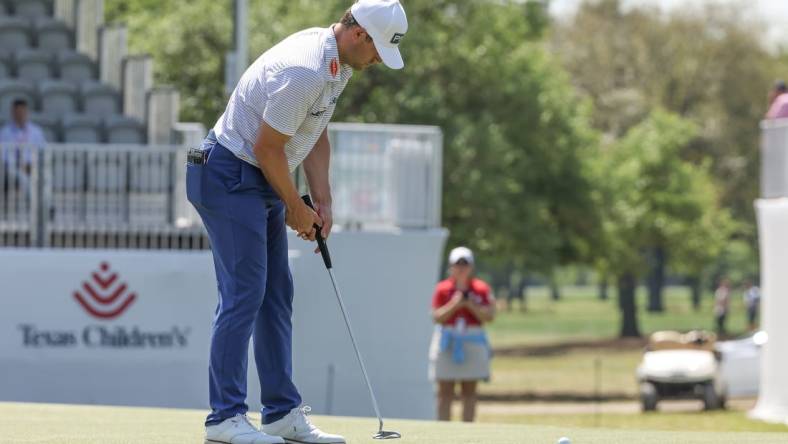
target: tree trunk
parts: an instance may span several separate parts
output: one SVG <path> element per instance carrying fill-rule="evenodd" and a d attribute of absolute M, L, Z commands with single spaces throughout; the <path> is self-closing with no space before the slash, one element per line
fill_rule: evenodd
<path fill-rule="evenodd" d="M 664 312 L 663 297 L 663 290 L 665 278 L 666 258 L 666 254 L 664 248 L 660 247 L 656 247 L 653 251 L 651 261 L 651 270 L 648 281 L 648 293 L 649 297 L 648 312 Z"/>
<path fill-rule="evenodd" d="M 692 307 L 694 311 L 700 311 L 702 289 L 701 284 L 701 280 L 697 275 L 692 277 L 688 278 L 687 282 L 690 287 L 691 291 L 691 297 Z"/>
<path fill-rule="evenodd" d="M 551 280 L 550 284 L 551 298 L 552 300 L 557 301 L 561 299 L 561 295 L 559 285 L 554 281 L 556 280 Z"/>
<path fill-rule="evenodd" d="M 629 272 L 619 276 L 618 283 L 618 293 L 619 305 L 621 312 L 621 326 L 620 337 L 641 337 L 638 326 L 637 311 L 635 295 L 637 282 L 635 276 Z"/>
<path fill-rule="evenodd" d="M 598 299 L 604 301 L 608 299 L 608 287 L 607 276 L 603 276 L 598 284 Z"/>
<path fill-rule="evenodd" d="M 520 296 L 521 294 L 520 311 L 523 312 L 527 312 L 527 296 L 528 280 L 525 274 L 521 274 L 520 279 L 517 286 Z"/>

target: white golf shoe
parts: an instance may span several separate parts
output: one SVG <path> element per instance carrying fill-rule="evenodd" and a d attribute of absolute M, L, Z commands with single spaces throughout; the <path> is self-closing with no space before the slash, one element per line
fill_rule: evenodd
<path fill-rule="evenodd" d="M 284 440 L 278 436 L 273 436 L 263 433 L 254 426 L 244 414 L 237 414 L 236 416 L 229 418 L 218 424 L 206 426 L 205 440 L 205 444 L 285 444 Z"/>
<path fill-rule="evenodd" d="M 294 409 L 284 417 L 277 421 L 270 424 L 266 424 L 262 426 L 262 431 L 270 435 L 281 436 L 287 443 L 304 444 L 346 444 L 343 436 L 325 433 L 312 424 L 308 416 L 311 409 L 308 405 L 303 407 Z"/>

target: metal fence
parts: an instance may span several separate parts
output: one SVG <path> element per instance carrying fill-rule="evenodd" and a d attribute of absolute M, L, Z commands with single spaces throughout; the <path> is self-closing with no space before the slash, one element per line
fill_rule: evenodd
<path fill-rule="evenodd" d="M 73 248 L 209 249 L 207 237 L 198 216 L 185 197 L 185 146 L 93 145 L 50 144 L 43 147 L 7 144 L 0 146 L 2 165 L 0 169 L 0 246 Z M 333 148 L 331 174 L 335 224 L 346 229 L 432 228 L 440 225 L 441 155 L 441 132 L 433 127 L 382 125 L 335 124 L 329 130 Z M 303 175 L 297 174 L 297 180 L 304 186 Z"/>
<path fill-rule="evenodd" d="M 368 124 L 337 123 L 329 126 L 332 153 L 330 177 L 333 197 L 333 210 L 335 222 L 346 228 L 374 229 L 379 228 L 397 228 L 420 229 L 440 226 L 442 170 L 442 134 L 439 128 L 430 126 Z"/>
<path fill-rule="evenodd" d="M 43 146 L 0 145 L 3 154 L 2 177 L 0 184 L 0 246 L 21 246 L 64 248 L 147 248 L 208 249 L 207 237 L 185 199 L 183 169 L 176 166 L 185 164 L 185 151 L 182 147 L 125 145 L 84 145 L 50 144 Z"/>

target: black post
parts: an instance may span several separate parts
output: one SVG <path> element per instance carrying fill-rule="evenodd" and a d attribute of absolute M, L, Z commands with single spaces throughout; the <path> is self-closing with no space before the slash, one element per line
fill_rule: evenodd
<path fill-rule="evenodd" d="M 664 247 L 654 247 L 651 257 L 651 268 L 648 281 L 648 293 L 649 297 L 648 312 L 664 312 L 663 295 L 663 290 L 665 278 L 666 258 Z"/>
<path fill-rule="evenodd" d="M 621 337 L 641 337 L 638 326 L 636 299 L 635 296 L 637 282 L 635 276 L 631 273 L 625 273 L 618 278 L 618 292 L 619 304 L 621 311 Z"/>

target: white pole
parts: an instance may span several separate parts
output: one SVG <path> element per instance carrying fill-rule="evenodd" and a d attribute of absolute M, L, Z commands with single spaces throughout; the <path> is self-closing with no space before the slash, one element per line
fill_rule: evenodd
<path fill-rule="evenodd" d="M 245 70 L 246 70 L 248 61 L 248 27 L 247 22 L 248 0 L 235 0 L 235 27 L 234 31 L 235 49 L 236 55 L 235 59 L 236 65 L 236 81 L 239 80 Z"/>
<path fill-rule="evenodd" d="M 788 423 L 788 385 L 783 380 L 788 373 L 788 356 L 785 352 L 788 347 L 788 325 L 783 318 L 788 311 L 788 274 L 784 272 L 788 262 L 788 183 L 785 176 L 788 169 L 788 120 L 780 121 L 771 120 L 762 123 L 762 167 L 761 194 L 763 198 L 756 201 L 760 250 L 762 299 L 761 306 L 761 328 L 766 334 L 767 340 L 761 350 L 759 397 L 756 406 L 750 413 L 751 417 L 771 422 Z"/>
<path fill-rule="evenodd" d="M 247 22 L 248 0 L 234 0 L 233 29 L 233 50 L 225 54 L 225 91 L 228 96 L 232 93 L 234 89 L 247 67 L 248 59 L 248 35 Z"/>

